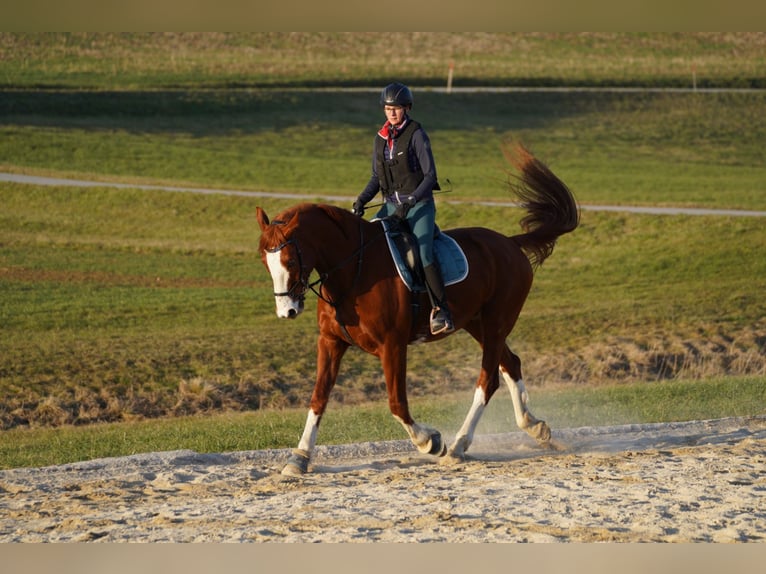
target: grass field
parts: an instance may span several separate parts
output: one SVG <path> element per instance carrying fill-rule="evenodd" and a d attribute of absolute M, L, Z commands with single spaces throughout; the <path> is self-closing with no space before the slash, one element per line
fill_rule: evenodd
<path fill-rule="evenodd" d="M 368 178 L 372 135 L 381 119 L 373 95 L 274 91 L 181 93 L 31 93 L 7 92 L 0 102 L 0 170 L 118 178 L 131 181 L 202 185 L 245 189 L 356 196 Z M 577 192 L 580 202 L 722 207 L 756 209 L 763 206 L 761 182 L 766 180 L 766 152 L 761 144 L 766 136 L 766 121 L 761 116 L 766 100 L 764 93 L 708 94 L 523 93 L 513 94 L 425 94 L 418 96 L 417 117 L 428 127 L 442 179 L 452 181 L 455 200 L 508 199 L 504 183 L 506 166 L 500 146 L 510 139 L 523 140 Z"/>
<path fill-rule="evenodd" d="M 275 319 L 269 279 L 257 256 L 256 204 L 273 214 L 294 201 L 188 194 L 131 189 L 42 187 L 0 183 L 0 424 L 0 466 L 48 463 L 165 448 L 238 449 L 294 446 L 313 382 L 315 322 L 311 312 L 289 324 Z M 375 35 L 150 36 L 0 34 L 0 171 L 121 181 L 299 193 L 345 195 L 351 202 L 368 178 L 372 136 L 381 119 L 374 92 L 307 91 L 314 86 L 382 84 Z M 580 229 L 563 239 L 539 273 L 511 342 L 523 361 L 534 403 L 555 426 L 765 413 L 766 346 L 766 229 L 761 218 L 658 216 L 584 211 Z M 439 224 L 444 228 L 480 224 L 512 234 L 518 231 L 518 210 L 478 205 L 479 200 L 509 200 L 501 145 L 508 140 L 523 140 L 571 186 L 582 204 L 667 205 L 766 210 L 766 125 L 763 92 L 711 93 L 543 92 L 452 94 L 417 89 L 415 114 L 429 129 L 442 181 L 449 179 L 454 191 L 439 198 Z M 701 85 L 759 87 L 762 82 L 764 35 L 468 35 L 448 45 L 430 34 L 408 39 L 404 81 L 438 86 L 437 66 L 449 52 L 465 85 L 686 86 L 690 61 L 695 63 Z M 431 404 L 437 393 L 447 410 L 463 409 L 478 371 L 479 349 L 465 334 L 458 334 L 436 346 L 411 348 L 411 394 L 428 407 L 429 422 L 455 424 Z M 352 424 L 324 425 L 320 442 L 402 437 L 381 406 L 354 416 L 351 406 L 384 400 L 381 370 L 374 359 L 352 351 L 345 361 L 333 403 Z M 619 391 L 633 396 L 631 408 L 609 408 Z M 594 403 L 621 416 L 593 416 Z M 310 45 L 313 58 L 296 55 Z"/>
<path fill-rule="evenodd" d="M 243 87 L 373 85 L 388 83 L 393 48 L 396 54 L 397 73 L 414 85 L 445 86 L 450 61 L 454 66 L 455 85 L 503 85 L 692 86 L 694 71 L 698 86 L 763 87 L 766 38 L 763 33 L 417 33 L 272 33 L 238 34 L 89 34 L 0 34 L 0 58 L 4 63 L 0 80 L 5 86 L 62 87 L 109 89 Z"/>

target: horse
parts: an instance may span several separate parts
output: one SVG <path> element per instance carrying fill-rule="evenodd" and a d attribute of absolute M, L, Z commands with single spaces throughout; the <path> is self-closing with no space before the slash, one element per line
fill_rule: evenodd
<path fill-rule="evenodd" d="M 382 225 L 331 205 L 304 203 L 289 208 L 272 219 L 258 206 L 255 213 L 261 232 L 258 249 L 273 282 L 277 317 L 293 319 L 303 313 L 305 296 L 311 289 L 317 296 L 317 317 L 319 332 L 317 341 L 316 378 L 303 433 L 281 472 L 286 475 L 302 475 L 308 471 L 319 428 L 345 352 L 353 345 L 379 358 L 384 374 L 390 412 L 400 422 L 417 451 L 452 462 L 464 461 L 481 416 L 503 378 L 511 394 L 516 424 L 543 445 L 551 446 L 551 427 L 530 412 L 519 358 L 505 342 L 515 325 L 530 290 L 535 270 L 550 256 L 558 238 L 579 226 L 579 208 L 570 189 L 524 146 L 518 143 L 514 149 L 504 148 L 505 157 L 518 171 L 507 183 L 526 213 L 520 222 L 522 233 L 511 236 L 483 227 L 461 228 L 442 231 L 455 239 L 465 253 L 470 269 L 465 279 L 445 288 L 456 331 L 464 328 L 482 348 L 481 366 L 469 412 L 448 449 L 438 430 L 414 421 L 408 407 L 406 380 L 408 346 L 417 341 L 433 342 L 451 334 L 431 335 L 428 326 L 429 302 L 412 305 L 414 296 L 397 274 L 385 240 Z M 318 279 L 310 283 L 312 272 L 316 271 Z"/>

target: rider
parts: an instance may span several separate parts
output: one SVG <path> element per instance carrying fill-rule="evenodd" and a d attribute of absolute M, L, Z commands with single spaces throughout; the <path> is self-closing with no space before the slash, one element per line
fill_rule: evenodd
<path fill-rule="evenodd" d="M 435 206 L 432 191 L 439 188 L 429 137 L 419 123 L 411 119 L 408 114 L 413 104 L 413 97 L 410 89 L 402 83 L 394 82 L 384 87 L 379 98 L 387 120 L 378 132 L 374 143 L 371 178 L 353 205 L 353 213 L 363 217 L 365 205 L 381 190 L 385 201 L 376 217 L 382 218 L 394 215 L 406 220 L 417 240 L 426 283 L 434 303 L 430 320 L 431 334 L 448 333 L 455 329 L 446 301 L 444 283 L 433 252 L 433 241 L 435 229 Z"/>

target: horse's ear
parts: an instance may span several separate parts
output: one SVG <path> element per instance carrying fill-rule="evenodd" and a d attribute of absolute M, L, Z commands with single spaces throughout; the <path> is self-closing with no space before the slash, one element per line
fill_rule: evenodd
<path fill-rule="evenodd" d="M 256 218 L 259 224 L 262 231 L 268 226 L 270 222 L 268 217 L 265 211 L 260 207 L 256 207 Z"/>

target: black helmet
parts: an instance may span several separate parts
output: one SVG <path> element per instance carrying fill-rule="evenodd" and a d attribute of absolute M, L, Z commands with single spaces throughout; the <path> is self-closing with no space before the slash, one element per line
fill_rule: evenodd
<path fill-rule="evenodd" d="M 412 93 L 406 85 L 398 82 L 395 82 L 388 85 L 382 90 L 380 98 L 380 106 L 412 106 L 413 102 L 413 98 Z"/>

